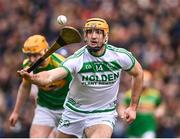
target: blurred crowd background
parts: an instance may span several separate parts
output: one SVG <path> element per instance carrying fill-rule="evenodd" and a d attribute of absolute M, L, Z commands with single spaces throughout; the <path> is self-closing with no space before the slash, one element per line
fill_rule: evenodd
<path fill-rule="evenodd" d="M 66 15 L 68 19 L 68 25 L 75 27 L 82 32 L 82 28 L 86 19 L 92 17 L 101 17 L 107 20 L 107 21 L 110 26 L 110 34 L 109 43 L 110 43 L 116 46 L 125 48 L 131 51 L 140 62 L 142 64 L 143 68 L 149 70 L 153 75 L 152 85 L 161 92 L 162 98 L 165 104 L 166 110 L 163 116 L 158 121 L 157 137 L 180 137 L 180 7 L 180 0 L 0 0 L 0 137 L 28 137 L 29 128 L 32 120 L 34 105 L 33 94 L 27 102 L 22 111 L 22 115 L 15 128 L 9 127 L 8 119 L 15 102 L 18 89 L 21 79 L 17 76 L 16 71 L 21 68 L 22 63 L 24 56 L 21 49 L 26 38 L 33 34 L 40 34 L 45 36 L 51 45 L 56 38 L 60 27 L 55 19 L 61 14 Z M 77 47 L 65 48 L 57 51 L 66 57 L 72 54 Z M 122 84 L 120 90 L 122 93 L 129 88 L 128 79 L 125 74 L 122 77 Z M 126 132 L 123 130 L 119 130 L 119 132 Z M 120 128 L 125 128 L 125 126 L 120 126 Z"/>

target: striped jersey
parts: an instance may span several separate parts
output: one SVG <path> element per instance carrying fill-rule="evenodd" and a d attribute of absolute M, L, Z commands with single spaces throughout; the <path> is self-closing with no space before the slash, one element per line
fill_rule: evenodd
<path fill-rule="evenodd" d="M 48 85 L 43 87 L 38 87 L 38 95 L 37 102 L 40 106 L 48 108 L 54 110 L 59 109 L 63 109 L 63 104 L 67 95 L 67 93 L 69 90 L 69 84 L 72 78 L 71 75 L 69 75 L 64 79 L 62 79 L 62 80 Z M 50 70 L 58 67 L 62 65 L 61 64 L 64 60 L 65 58 L 58 54 L 54 53 L 50 56 L 50 60 L 47 66 L 45 67 L 40 67 L 35 70 L 34 69 L 34 73 L 38 73 L 38 72 Z M 25 59 L 23 63 L 23 67 L 29 66 L 30 64 L 29 60 L 27 59 Z"/>
<path fill-rule="evenodd" d="M 64 107 L 72 111 L 81 113 L 86 114 L 91 113 L 95 113 L 110 112 L 115 110 L 116 101 L 119 87 L 120 77 L 121 71 L 124 70 L 129 71 L 134 67 L 136 59 L 134 57 L 130 52 L 122 48 L 118 48 L 108 44 L 105 45 L 106 51 L 100 56 L 95 56 L 91 54 L 85 46 L 77 51 L 71 56 L 66 59 L 63 63 L 64 68 L 73 74 L 73 78 L 68 95 Z"/>

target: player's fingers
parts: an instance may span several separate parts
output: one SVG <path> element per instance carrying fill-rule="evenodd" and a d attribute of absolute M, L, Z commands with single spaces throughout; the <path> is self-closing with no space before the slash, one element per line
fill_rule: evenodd
<path fill-rule="evenodd" d="M 27 71 L 23 69 L 23 70 L 18 71 L 16 72 L 20 75 L 18 76 L 28 76 L 28 75 Z"/>
<path fill-rule="evenodd" d="M 16 125 L 17 121 L 17 119 L 13 119 L 12 124 L 14 127 Z"/>
<path fill-rule="evenodd" d="M 127 115 L 126 120 L 128 124 L 132 123 L 135 119 L 135 117 L 131 115 Z"/>
<path fill-rule="evenodd" d="M 24 72 L 24 70 L 19 70 L 21 71 L 17 71 L 17 72 L 19 76 L 23 76 Z"/>
<path fill-rule="evenodd" d="M 124 120 L 126 120 L 128 118 L 128 114 L 125 112 L 124 112 L 121 114 L 121 118 Z"/>
<path fill-rule="evenodd" d="M 21 72 L 19 71 L 17 71 L 17 75 L 20 76 L 21 76 Z"/>
<path fill-rule="evenodd" d="M 15 126 L 15 122 L 12 120 L 10 124 L 10 125 L 14 127 Z"/>
<path fill-rule="evenodd" d="M 18 115 L 16 114 L 12 114 L 9 119 L 9 122 L 11 126 L 15 126 L 18 119 Z"/>
<path fill-rule="evenodd" d="M 128 123 L 132 122 L 131 121 L 131 119 L 128 113 L 129 112 L 124 111 L 124 112 L 121 117 L 122 119 Z"/>
<path fill-rule="evenodd" d="M 129 119 L 130 117 L 128 113 L 126 113 L 125 116 L 126 119 Z"/>
<path fill-rule="evenodd" d="M 15 121 L 12 117 L 10 120 L 9 118 L 9 122 L 11 126 L 15 126 Z"/>
<path fill-rule="evenodd" d="M 133 119 L 129 117 L 126 119 L 126 120 L 128 124 L 132 123 Z"/>

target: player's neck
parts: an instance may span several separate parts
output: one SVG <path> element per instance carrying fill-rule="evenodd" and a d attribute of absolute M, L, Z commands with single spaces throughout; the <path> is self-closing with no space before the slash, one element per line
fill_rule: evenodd
<path fill-rule="evenodd" d="M 101 56 L 105 53 L 106 47 L 104 45 L 100 50 L 95 52 L 91 51 L 90 53 L 94 56 L 100 57 Z"/>

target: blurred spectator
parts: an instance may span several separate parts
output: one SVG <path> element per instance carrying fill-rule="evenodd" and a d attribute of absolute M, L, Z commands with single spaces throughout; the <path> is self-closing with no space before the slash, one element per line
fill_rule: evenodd
<path fill-rule="evenodd" d="M 180 91 L 179 83 L 178 85 L 176 80 L 174 81 L 171 82 L 173 83 L 168 83 L 164 89 L 163 92 L 164 92 L 165 102 L 166 102 L 164 106 L 163 107 L 165 113 L 163 117 L 161 117 L 158 121 L 159 124 L 158 137 L 163 138 L 171 138 L 180 137 L 180 109 L 179 107 L 180 103 L 179 99 L 180 99 L 179 89 Z"/>

